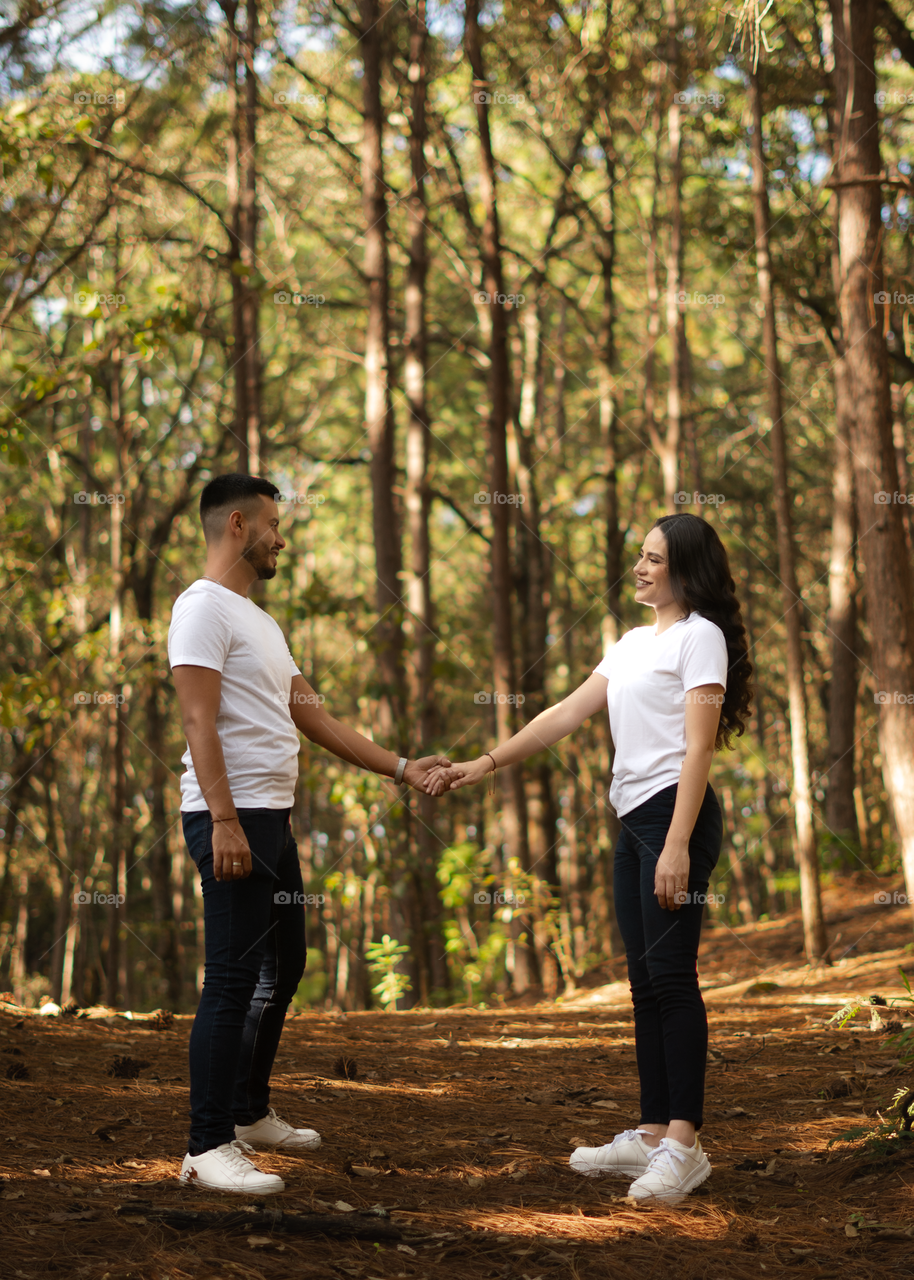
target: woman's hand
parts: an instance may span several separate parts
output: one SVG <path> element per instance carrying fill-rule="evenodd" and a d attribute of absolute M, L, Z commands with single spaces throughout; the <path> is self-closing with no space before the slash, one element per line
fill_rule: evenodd
<path fill-rule="evenodd" d="M 447 790 L 455 790 L 479 781 L 494 769 L 494 764 L 490 756 L 486 754 L 473 761 L 453 763 L 449 768 L 440 768 L 430 771 L 426 783 L 426 792 L 431 795 L 440 795 Z"/>
<path fill-rule="evenodd" d="M 655 874 L 655 895 L 661 908 L 673 911 L 680 909 L 687 899 L 690 865 L 688 846 L 672 846 L 665 844 L 657 863 Z"/>

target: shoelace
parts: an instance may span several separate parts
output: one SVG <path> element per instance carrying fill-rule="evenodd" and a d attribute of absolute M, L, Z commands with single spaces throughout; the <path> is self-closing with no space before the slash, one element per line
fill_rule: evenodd
<path fill-rule="evenodd" d="M 610 1144 L 610 1148 L 614 1147 L 617 1143 L 633 1140 L 638 1132 L 641 1132 L 637 1130 L 627 1130 L 622 1133 L 616 1135 Z"/>
<path fill-rule="evenodd" d="M 283 1120 L 277 1116 L 275 1109 L 270 1107 L 267 1116 L 263 1118 L 284 1129 L 290 1132 L 294 1132 L 294 1126 Z"/>
<path fill-rule="evenodd" d="M 618 1143 L 629 1141 L 633 1141 L 639 1134 L 649 1134 L 649 1131 L 638 1129 L 630 1129 L 616 1135 L 609 1145 L 611 1149 Z"/>
<path fill-rule="evenodd" d="M 226 1145 L 231 1149 L 224 1156 L 225 1163 L 231 1168 L 233 1172 L 242 1173 L 253 1167 L 250 1161 L 243 1152 L 255 1153 L 253 1147 L 242 1140 L 236 1139 Z"/>
<path fill-rule="evenodd" d="M 662 1139 L 660 1143 L 654 1150 L 654 1152 L 649 1161 L 649 1166 L 654 1173 L 653 1166 L 661 1161 L 662 1157 L 667 1157 L 668 1159 L 677 1160 L 684 1163 L 688 1153 L 681 1152 L 668 1145 L 666 1139 Z M 679 1173 L 671 1163 L 669 1171 L 678 1177 Z"/>

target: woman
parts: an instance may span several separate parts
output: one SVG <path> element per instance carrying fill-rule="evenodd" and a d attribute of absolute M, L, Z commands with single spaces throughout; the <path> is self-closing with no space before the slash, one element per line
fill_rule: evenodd
<path fill-rule="evenodd" d="M 659 518 L 646 536 L 635 570 L 635 600 L 655 610 L 656 625 L 629 630 L 579 688 L 535 719 L 511 739 L 476 759 L 430 773 L 427 787 L 433 795 L 478 781 L 496 768 L 510 766 L 559 741 L 607 704 L 615 752 L 610 799 L 622 824 L 614 862 L 615 909 L 625 945 L 634 1009 L 636 1052 L 641 1091 L 640 1125 L 598 1148 L 578 1148 L 570 1158 L 571 1168 L 589 1177 L 607 1174 L 633 1178 L 629 1194 L 640 1200 L 675 1203 L 705 1180 L 712 1171 L 696 1134 L 702 1123 L 708 1021 L 698 984 L 697 957 L 704 904 L 711 874 L 719 857 L 722 834 L 721 811 L 708 779 L 713 752 L 745 729 L 751 693 L 747 642 L 725 549 L 711 524 L 691 514 L 675 514 Z"/>

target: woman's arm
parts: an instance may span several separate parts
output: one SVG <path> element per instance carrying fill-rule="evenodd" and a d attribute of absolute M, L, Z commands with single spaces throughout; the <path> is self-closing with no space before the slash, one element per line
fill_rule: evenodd
<path fill-rule="evenodd" d="M 693 688 L 686 693 L 685 717 L 686 753 L 680 776 L 672 821 L 655 872 L 655 894 L 661 907 L 677 911 L 684 903 L 683 893 L 687 892 L 690 866 L 689 842 L 706 790 L 725 691 L 722 685 L 714 684 Z"/>
<path fill-rule="evenodd" d="M 514 736 L 473 761 L 454 764 L 448 768 L 435 770 L 428 780 L 427 787 L 429 794 L 440 794 L 447 789 L 455 789 L 479 781 L 495 767 L 505 767 L 519 762 L 554 744 L 572 732 L 589 717 L 606 705 L 607 678 L 593 673 L 586 681 L 559 703 L 543 711 Z"/>

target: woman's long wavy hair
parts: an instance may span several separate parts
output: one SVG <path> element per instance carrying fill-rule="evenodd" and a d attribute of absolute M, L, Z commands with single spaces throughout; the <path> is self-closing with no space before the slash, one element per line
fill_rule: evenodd
<path fill-rule="evenodd" d="M 724 635 L 728 654 L 728 678 L 715 747 L 730 746 L 733 734 L 742 735 L 747 726 L 753 693 L 752 680 L 753 668 L 748 656 L 748 643 L 726 550 L 712 524 L 687 512 L 659 517 L 654 523 L 666 539 L 670 588 L 676 602 L 685 612 L 694 611 L 717 625 Z"/>

